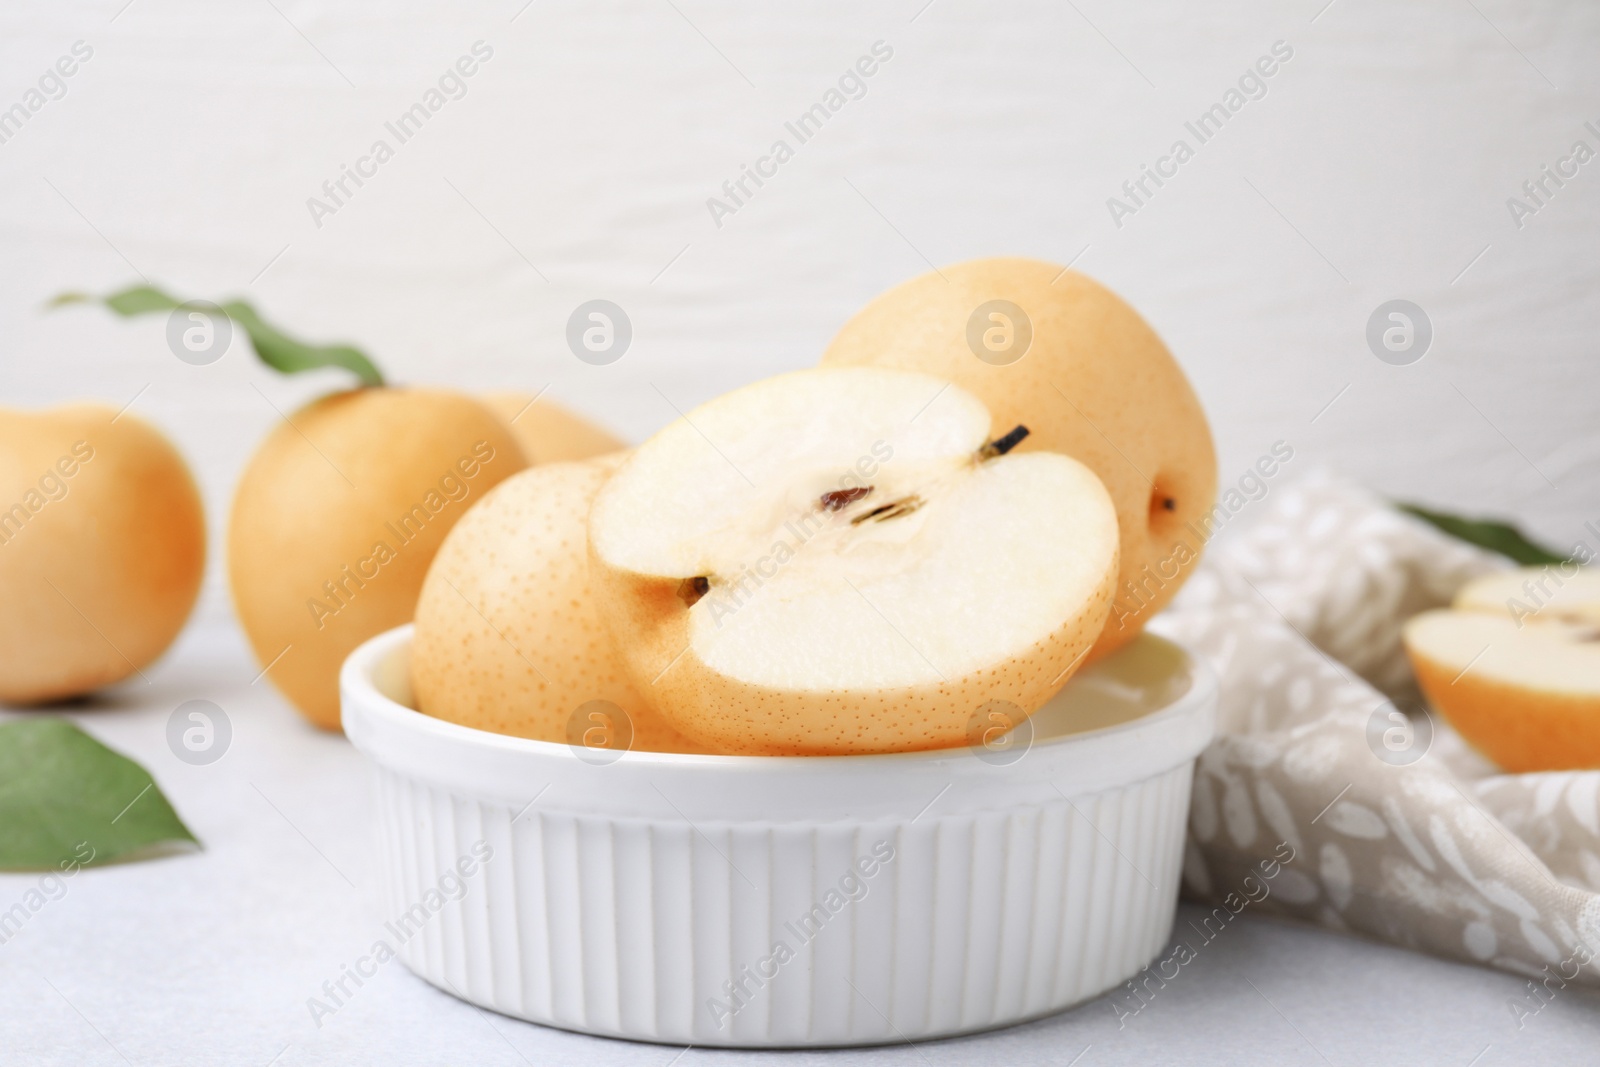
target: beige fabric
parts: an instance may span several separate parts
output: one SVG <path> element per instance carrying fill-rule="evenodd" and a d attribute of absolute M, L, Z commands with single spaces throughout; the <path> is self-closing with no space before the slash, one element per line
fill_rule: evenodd
<path fill-rule="evenodd" d="M 1468 748 L 1441 719 L 1421 711 L 1399 639 L 1399 626 L 1416 611 L 1444 604 L 1464 581 L 1507 564 L 1500 558 L 1448 538 L 1356 486 L 1324 474 L 1274 489 L 1230 519 L 1195 576 L 1154 628 L 1206 656 L 1221 679 L 1220 734 L 1196 767 L 1184 885 L 1191 896 L 1220 904 L 1284 841 L 1295 850 L 1264 900 L 1252 907 L 1438 954 L 1523 973 L 1553 988 L 1565 979 L 1600 985 L 1600 904 L 1600 772 L 1505 775 Z M 1410 720 L 1392 717 L 1411 706 Z"/>

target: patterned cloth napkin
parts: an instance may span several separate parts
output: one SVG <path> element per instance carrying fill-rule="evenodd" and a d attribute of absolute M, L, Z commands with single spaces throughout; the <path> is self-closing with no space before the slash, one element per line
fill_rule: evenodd
<path fill-rule="evenodd" d="M 1351 483 L 1320 473 L 1280 487 L 1236 513 L 1169 610 L 1151 627 L 1207 657 L 1220 679 L 1219 737 L 1198 760 L 1183 878 L 1188 895 L 1229 911 L 1269 912 L 1525 975 L 1552 990 L 1569 981 L 1600 985 L 1600 920 L 1600 771 L 1506 775 L 1469 748 L 1440 718 L 1425 712 L 1399 640 L 1400 626 L 1417 611 L 1446 604 L 1464 581 L 1508 565 L 1503 559 L 1449 538 Z"/>

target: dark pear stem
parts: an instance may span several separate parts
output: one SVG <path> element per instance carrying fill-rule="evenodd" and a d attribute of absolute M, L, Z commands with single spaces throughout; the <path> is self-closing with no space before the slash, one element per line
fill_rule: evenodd
<path fill-rule="evenodd" d="M 1006 434 L 987 443 L 979 451 L 979 459 L 984 460 L 989 460 L 1006 454 L 1023 441 L 1030 433 L 1029 429 L 1024 425 L 1019 424 Z"/>

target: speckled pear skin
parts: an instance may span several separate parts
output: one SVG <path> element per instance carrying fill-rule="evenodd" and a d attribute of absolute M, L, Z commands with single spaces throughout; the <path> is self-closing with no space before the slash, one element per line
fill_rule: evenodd
<path fill-rule="evenodd" d="M 1199 560 L 1217 490 L 1216 456 L 1208 424 L 1194 391 L 1161 339 L 1129 304 L 1089 277 L 1054 264 L 1023 258 L 994 258 L 961 263 L 915 278 L 880 295 L 850 319 L 831 342 L 822 359 L 823 366 L 868 365 L 914 370 L 951 380 L 978 396 L 992 410 L 996 428 L 1025 423 L 1031 432 L 1018 451 L 1058 451 L 1085 463 L 1099 476 L 1112 496 L 1119 522 L 1121 571 L 1106 627 L 1089 658 L 1091 662 L 1127 644 L 1176 593 Z M 1023 357 L 1005 366 L 979 360 L 968 342 L 968 321 L 980 304 L 1003 299 L 1021 307 L 1031 322 L 1032 341 Z"/>
<path fill-rule="evenodd" d="M 418 603 L 411 659 L 412 679 L 419 710 L 444 720 L 498 733 L 569 744 L 574 714 L 585 731 L 593 724 L 579 709 L 593 700 L 616 705 L 631 719 L 633 750 L 695 752 L 706 750 L 680 736 L 651 709 L 624 669 L 590 587 L 585 523 L 591 501 L 626 452 L 581 462 L 553 463 L 527 469 L 496 487 L 452 529 L 430 569 Z"/>

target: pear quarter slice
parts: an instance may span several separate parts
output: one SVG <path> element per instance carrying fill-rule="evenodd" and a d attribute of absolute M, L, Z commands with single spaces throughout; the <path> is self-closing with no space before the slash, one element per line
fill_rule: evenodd
<path fill-rule="evenodd" d="M 1026 429 L 994 428 L 984 404 L 956 385 L 914 372 L 869 368 L 830 368 L 798 372 L 759 382 L 712 400 L 662 430 L 630 456 L 597 496 L 588 523 L 595 592 L 626 664 L 644 697 L 683 734 L 721 751 L 757 754 L 837 754 L 925 749 L 967 744 L 974 714 L 1000 700 L 1029 714 L 1062 686 L 1093 643 L 1108 614 L 1119 562 L 1115 507 L 1097 476 L 1080 462 L 1052 452 L 1005 454 Z"/>

